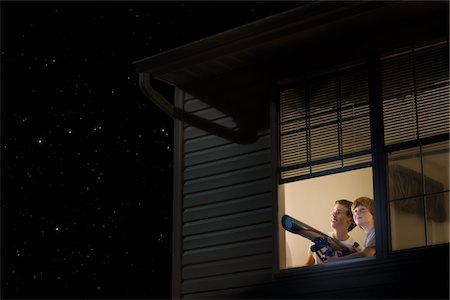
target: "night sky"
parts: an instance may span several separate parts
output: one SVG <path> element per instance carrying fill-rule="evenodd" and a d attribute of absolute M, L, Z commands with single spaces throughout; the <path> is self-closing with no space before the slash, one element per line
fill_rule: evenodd
<path fill-rule="evenodd" d="M 1 297 L 7 298 L 171 298 L 171 246 L 173 121 L 143 96 L 132 62 L 297 6 L 298 2 L 25 2 L 9 2 L 1 1 Z M 173 101 L 172 90 L 161 86 L 163 95 Z"/>

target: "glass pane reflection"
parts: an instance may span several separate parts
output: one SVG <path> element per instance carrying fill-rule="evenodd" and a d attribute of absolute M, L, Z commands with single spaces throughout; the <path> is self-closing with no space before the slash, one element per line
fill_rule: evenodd
<path fill-rule="evenodd" d="M 389 200 L 402 199 L 404 198 L 418 196 L 423 194 L 423 187 L 421 170 L 420 151 L 420 147 L 418 147 L 408 149 L 391 153 L 388 156 L 388 178 Z"/>
<path fill-rule="evenodd" d="M 449 242 L 449 199 L 449 192 L 436 194 L 427 196 L 426 195 L 425 199 L 427 215 L 427 244 L 430 245 L 445 243 Z"/>
<path fill-rule="evenodd" d="M 449 145 L 447 140 L 443 142 L 437 143 L 429 145 L 422 146 L 423 164 L 423 170 L 425 178 L 425 194 L 440 192 L 449 190 Z"/>
<path fill-rule="evenodd" d="M 422 197 L 416 197 L 407 199 L 394 201 L 390 202 L 391 244 L 393 250 L 397 250 L 423 246 L 427 245 L 426 244 L 424 214 L 423 202 Z"/>

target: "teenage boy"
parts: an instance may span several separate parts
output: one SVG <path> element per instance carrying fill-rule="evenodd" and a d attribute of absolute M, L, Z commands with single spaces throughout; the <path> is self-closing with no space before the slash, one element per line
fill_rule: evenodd
<path fill-rule="evenodd" d="M 330 220 L 330 224 L 333 231 L 327 234 L 339 241 L 345 246 L 353 252 L 361 251 L 361 248 L 358 243 L 353 240 L 348 234 L 356 225 L 353 220 L 352 209 L 352 202 L 347 200 L 336 200 L 335 204 L 331 213 Z M 308 255 L 304 265 L 320 264 L 323 262 L 322 260 L 327 257 L 321 257 L 317 254 L 308 249 Z M 313 245 L 311 241 L 310 246 Z"/>

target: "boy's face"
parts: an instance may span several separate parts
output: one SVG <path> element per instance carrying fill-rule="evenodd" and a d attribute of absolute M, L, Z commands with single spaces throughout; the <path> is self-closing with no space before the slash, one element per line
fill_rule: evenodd
<path fill-rule="evenodd" d="M 335 229 L 340 228 L 348 229 L 349 225 L 352 223 L 352 219 L 347 214 L 347 208 L 344 206 L 340 204 L 336 204 L 333 209 L 331 213 L 330 220 L 331 227 Z"/>
<path fill-rule="evenodd" d="M 353 209 L 353 218 L 355 222 L 357 225 L 361 225 L 373 223 L 373 216 L 365 206 L 361 205 L 358 206 Z"/>

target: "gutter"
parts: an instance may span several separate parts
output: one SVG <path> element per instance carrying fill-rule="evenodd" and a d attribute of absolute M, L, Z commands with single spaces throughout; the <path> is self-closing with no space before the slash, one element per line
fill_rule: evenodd
<path fill-rule="evenodd" d="M 175 120 L 187 123 L 200 129 L 235 143 L 244 144 L 254 143 L 258 138 L 256 132 L 249 130 L 239 129 L 239 123 L 237 130 L 222 126 L 209 120 L 205 119 L 174 106 L 157 91 L 151 86 L 151 76 L 149 71 L 139 73 L 139 83 L 142 91 L 145 96 L 170 117 Z"/>

